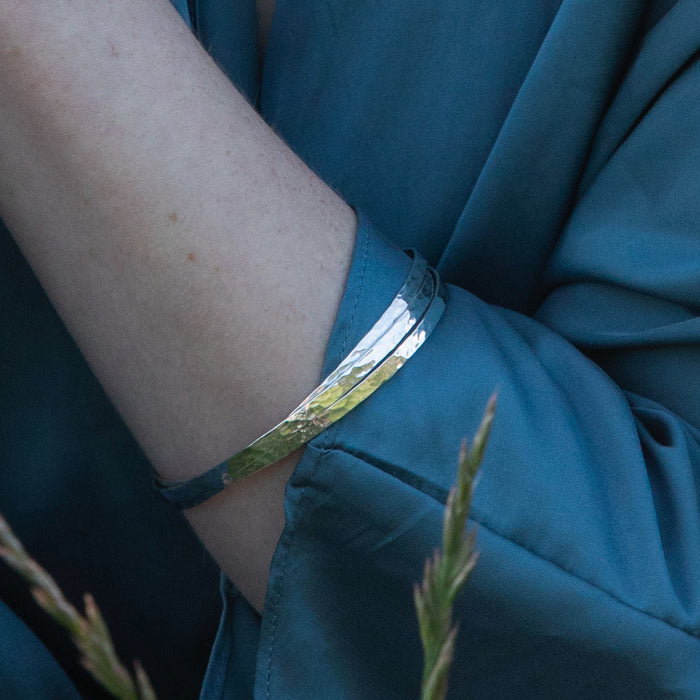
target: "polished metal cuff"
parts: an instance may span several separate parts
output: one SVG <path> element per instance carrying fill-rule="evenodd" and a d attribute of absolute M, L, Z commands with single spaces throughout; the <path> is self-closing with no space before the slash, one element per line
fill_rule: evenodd
<path fill-rule="evenodd" d="M 311 440 L 354 408 L 397 372 L 425 341 L 443 314 L 445 292 L 437 274 L 416 251 L 409 251 L 413 258 L 412 266 L 404 283 L 389 306 L 372 328 L 338 366 L 289 416 L 242 451 L 199 476 L 183 482 L 166 481 L 154 474 L 154 485 L 166 499 L 183 509 L 191 508 L 205 501 L 234 482 L 276 462 Z"/>

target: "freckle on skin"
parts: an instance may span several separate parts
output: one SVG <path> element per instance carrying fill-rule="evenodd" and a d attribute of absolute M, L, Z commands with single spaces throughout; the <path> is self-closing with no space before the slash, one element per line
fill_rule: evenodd
<path fill-rule="evenodd" d="M 110 48 L 110 52 L 113 57 L 119 57 L 119 53 L 113 43 L 109 40 L 108 41 Z"/>
<path fill-rule="evenodd" d="M 176 212 L 174 212 L 168 216 L 169 220 L 174 223 L 177 222 L 178 222 L 179 219 Z"/>
<path fill-rule="evenodd" d="M 187 255 L 187 259 L 192 262 L 194 262 L 196 259 L 194 253 L 193 254 L 192 252 Z"/>
<path fill-rule="evenodd" d="M 220 268 L 219 266 L 215 266 L 214 269 L 215 272 L 218 273 L 220 272 Z"/>

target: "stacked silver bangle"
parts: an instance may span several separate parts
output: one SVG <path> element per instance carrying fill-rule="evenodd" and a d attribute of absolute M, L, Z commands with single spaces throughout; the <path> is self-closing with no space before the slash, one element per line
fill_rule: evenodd
<path fill-rule="evenodd" d="M 413 261 L 408 277 L 389 306 L 372 328 L 329 376 L 284 420 L 240 452 L 199 476 L 183 482 L 166 481 L 154 475 L 154 484 L 164 497 L 182 509 L 191 508 L 205 501 L 234 482 L 275 463 L 315 437 L 354 408 L 396 373 L 424 342 L 443 314 L 445 292 L 437 274 L 417 252 L 410 251 Z"/>

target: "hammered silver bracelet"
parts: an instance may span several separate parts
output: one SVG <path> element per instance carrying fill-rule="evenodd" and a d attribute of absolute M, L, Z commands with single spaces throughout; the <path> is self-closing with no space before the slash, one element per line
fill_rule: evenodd
<path fill-rule="evenodd" d="M 412 265 L 406 280 L 383 315 L 330 375 L 281 422 L 241 451 L 203 474 L 186 481 L 167 481 L 154 474 L 154 485 L 165 498 L 180 508 L 185 509 L 201 504 L 236 481 L 276 462 L 311 440 L 354 408 L 396 373 L 424 342 L 442 316 L 445 306 L 445 290 L 437 274 L 417 252 L 408 251 L 413 258 Z"/>

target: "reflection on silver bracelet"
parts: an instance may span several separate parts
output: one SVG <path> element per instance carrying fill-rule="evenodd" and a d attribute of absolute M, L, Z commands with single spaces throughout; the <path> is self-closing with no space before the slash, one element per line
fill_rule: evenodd
<path fill-rule="evenodd" d="M 407 278 L 390 305 L 371 329 L 331 374 L 284 420 L 240 452 L 201 475 L 183 482 L 166 481 L 154 474 L 154 485 L 167 500 L 184 509 L 193 507 L 207 500 L 230 484 L 278 461 L 315 437 L 358 405 L 398 371 L 423 343 L 443 314 L 445 292 L 436 272 L 413 250 L 413 262 Z"/>

